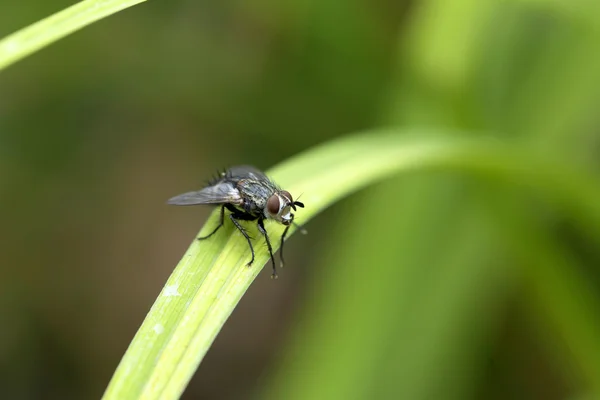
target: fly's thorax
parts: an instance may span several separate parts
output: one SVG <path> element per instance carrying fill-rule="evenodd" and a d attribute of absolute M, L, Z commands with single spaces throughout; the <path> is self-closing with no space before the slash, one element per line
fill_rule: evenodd
<path fill-rule="evenodd" d="M 268 181 L 253 179 L 242 179 L 237 182 L 237 188 L 244 203 L 244 208 L 249 212 L 261 212 L 265 209 L 268 199 L 278 190 Z"/>

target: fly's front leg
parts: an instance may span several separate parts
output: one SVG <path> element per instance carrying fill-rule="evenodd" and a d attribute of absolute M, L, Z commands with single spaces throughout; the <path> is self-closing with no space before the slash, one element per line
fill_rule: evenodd
<path fill-rule="evenodd" d="M 302 234 L 307 234 L 307 233 L 306 229 L 294 222 L 294 214 L 292 214 L 290 224 L 287 226 L 282 234 L 280 241 L 280 251 L 281 267 L 283 267 L 285 263 L 284 260 L 283 254 L 283 250 L 285 238 L 288 232 L 289 228 L 293 225 L 298 229 L 299 229 Z"/>
<path fill-rule="evenodd" d="M 225 206 L 224 204 L 221 208 L 220 213 L 220 220 L 219 224 L 211 233 L 206 236 L 197 238 L 197 240 L 204 240 L 210 237 L 217 232 L 217 230 L 223 226 L 224 220 L 224 214 Z"/>
<path fill-rule="evenodd" d="M 306 229 L 302 226 L 292 221 L 292 224 L 299 230 L 301 234 L 306 235 L 308 233 Z"/>
<path fill-rule="evenodd" d="M 258 229 L 260 233 L 264 235 L 269 252 L 272 262 L 273 267 L 272 278 L 277 278 L 276 267 L 271 245 L 266 229 L 265 230 L 263 219 L 259 218 L 258 221 Z"/>
<path fill-rule="evenodd" d="M 284 263 L 283 251 L 284 241 L 289 229 L 291 225 L 291 222 L 290 225 L 287 226 L 282 234 L 280 241 L 280 251 L 281 267 L 283 267 L 285 262 Z M 293 214 L 292 217 L 292 221 L 291 221 L 293 224 Z"/>
<path fill-rule="evenodd" d="M 251 260 L 247 264 L 248 267 L 251 266 L 254 261 L 255 257 L 254 249 L 253 248 L 250 237 L 245 230 L 237 220 L 252 220 L 257 218 L 248 214 L 242 213 L 236 213 L 238 212 L 229 215 L 231 220 L 238 230 L 243 234 L 246 239 L 251 251 Z"/>

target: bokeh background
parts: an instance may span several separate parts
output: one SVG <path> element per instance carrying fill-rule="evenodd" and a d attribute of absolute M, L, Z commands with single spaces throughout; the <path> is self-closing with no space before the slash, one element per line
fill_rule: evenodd
<path fill-rule="evenodd" d="M 595 1 L 523 0 L 483 0 L 211 1 L 180 0 L 167 2 L 149 1 L 94 24 L 0 72 L 0 399 L 99 399 L 128 344 L 172 270 L 211 210 L 206 208 L 168 208 L 164 201 L 173 195 L 198 188 L 215 170 L 235 164 L 249 163 L 265 169 L 305 149 L 343 135 L 377 126 L 426 127 L 490 135 L 525 144 L 569 164 L 580 164 L 593 173 L 598 172 L 600 143 L 600 3 Z M 527 189 L 443 172 L 410 174 L 371 187 L 338 203 L 308 224 L 309 236 L 295 235 L 286 247 L 288 264 L 276 282 L 269 279 L 269 267 L 263 271 L 228 321 L 183 396 L 187 399 L 310 398 L 333 399 L 592 399 L 599 336 L 575 348 L 565 331 L 586 334 L 585 325 L 597 326 L 600 314 L 554 313 L 573 296 L 591 292 L 590 311 L 600 291 L 598 238 L 586 237 L 551 201 L 531 194 Z M 0 5 L 0 37 L 73 4 L 63 0 L 27 0 Z"/>

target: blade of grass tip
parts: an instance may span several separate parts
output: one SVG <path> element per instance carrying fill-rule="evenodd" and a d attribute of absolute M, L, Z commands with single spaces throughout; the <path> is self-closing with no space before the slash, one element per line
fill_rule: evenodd
<path fill-rule="evenodd" d="M 50 44 L 92 23 L 126 8 L 133 6 L 147 0 L 84 0 L 16 32 L 0 40 L 0 70 L 1 70 Z"/>
<path fill-rule="evenodd" d="M 464 137 L 451 134 L 435 135 L 436 131 L 376 130 L 339 139 L 306 152 L 269 171 L 269 175 L 291 193 L 302 193 L 306 207 L 297 213 L 297 222 L 302 225 L 335 201 L 369 184 L 401 171 L 420 169 L 456 169 L 495 175 L 525 183 L 559 201 L 573 214 L 577 214 L 580 207 L 588 211 L 579 221 L 600 236 L 600 206 L 587 198 L 600 198 L 599 193 L 584 175 L 568 174 L 569 167 L 530 160 L 527 154 L 498 142 L 479 137 Z M 105 394 L 104 399 L 138 398 L 153 399 L 178 399 L 221 328 L 253 280 L 269 258 L 265 246 L 255 246 L 256 258 L 252 268 L 245 267 L 249 257 L 246 240 L 230 226 L 207 241 L 194 241 L 175 270 L 141 326 L 118 367 Z M 277 224 L 270 224 L 266 227 L 272 237 L 278 237 L 284 228 Z M 203 235 L 216 225 L 218 210 L 210 218 Z M 259 239 L 259 234 L 252 227 L 251 235 Z M 273 242 L 274 252 L 280 247 L 277 240 Z"/>

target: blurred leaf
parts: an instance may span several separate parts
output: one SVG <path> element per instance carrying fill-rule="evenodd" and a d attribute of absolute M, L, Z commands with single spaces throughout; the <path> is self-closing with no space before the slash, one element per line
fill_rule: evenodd
<path fill-rule="evenodd" d="M 489 207 L 495 225 L 503 234 L 505 241 L 520 262 L 522 274 L 525 283 L 523 292 L 532 303 L 531 311 L 551 329 L 546 331 L 544 339 L 553 343 L 550 349 L 566 377 L 574 373 L 585 378 L 588 387 L 600 396 L 600 383 L 597 379 L 600 375 L 600 322 L 597 317 L 600 305 L 592 284 L 586 277 L 580 260 L 542 224 L 540 218 L 531 211 L 522 197 L 501 188 L 496 188 L 484 196 Z"/>
<path fill-rule="evenodd" d="M 457 185 L 460 180 L 443 178 L 427 179 L 420 174 L 414 178 L 397 179 L 363 193 L 355 214 L 349 214 L 336 231 L 341 236 L 318 268 L 309 303 L 296 331 L 293 346 L 267 389 L 267 398 L 324 399 L 406 398 L 411 399 L 465 399 L 472 392 L 478 376 L 488 362 L 485 350 L 502 315 L 499 311 L 511 286 L 511 270 L 506 268 L 503 259 L 487 262 L 491 255 L 499 255 L 501 247 L 480 212 L 464 195 L 464 185 Z M 414 213 L 415 205 L 434 198 L 438 206 L 426 214 Z M 457 200 L 462 200 L 464 212 L 454 209 Z"/>
<path fill-rule="evenodd" d="M 474 56 L 480 44 L 482 37 L 480 33 L 492 16 L 495 5 L 495 1 L 485 0 L 458 0 L 450 2 L 442 0 L 427 0 L 419 3 L 409 38 L 408 49 L 411 56 L 409 60 L 413 62 L 415 70 L 426 80 L 432 84 L 448 90 L 462 90 L 467 82 L 476 60 Z"/>
<path fill-rule="evenodd" d="M 543 10 L 533 10 L 526 13 L 521 11 L 515 34 L 520 40 L 509 40 L 512 46 L 521 50 L 512 57 L 503 57 L 513 63 L 519 74 L 524 75 L 527 79 L 516 80 L 506 79 L 501 84 L 513 89 L 515 95 L 498 112 L 497 119 L 503 118 L 510 121 L 512 130 L 522 135 L 541 139 L 540 146 L 569 149 L 574 154 L 579 154 L 588 147 L 586 138 L 594 131 L 586 128 L 595 115 L 594 102 L 600 89 L 600 57 L 595 50 L 600 39 L 600 31 L 584 26 L 577 25 L 560 14 L 553 15 Z M 481 56 L 485 59 L 496 50 L 489 47 Z"/>
<path fill-rule="evenodd" d="M 577 23 L 594 29 L 598 32 L 598 27 L 597 23 L 600 16 L 600 5 L 597 1 L 593 0 L 563 1 L 561 0 L 513 0 L 514 3 L 528 4 L 535 7 L 552 11 L 565 16 Z"/>

